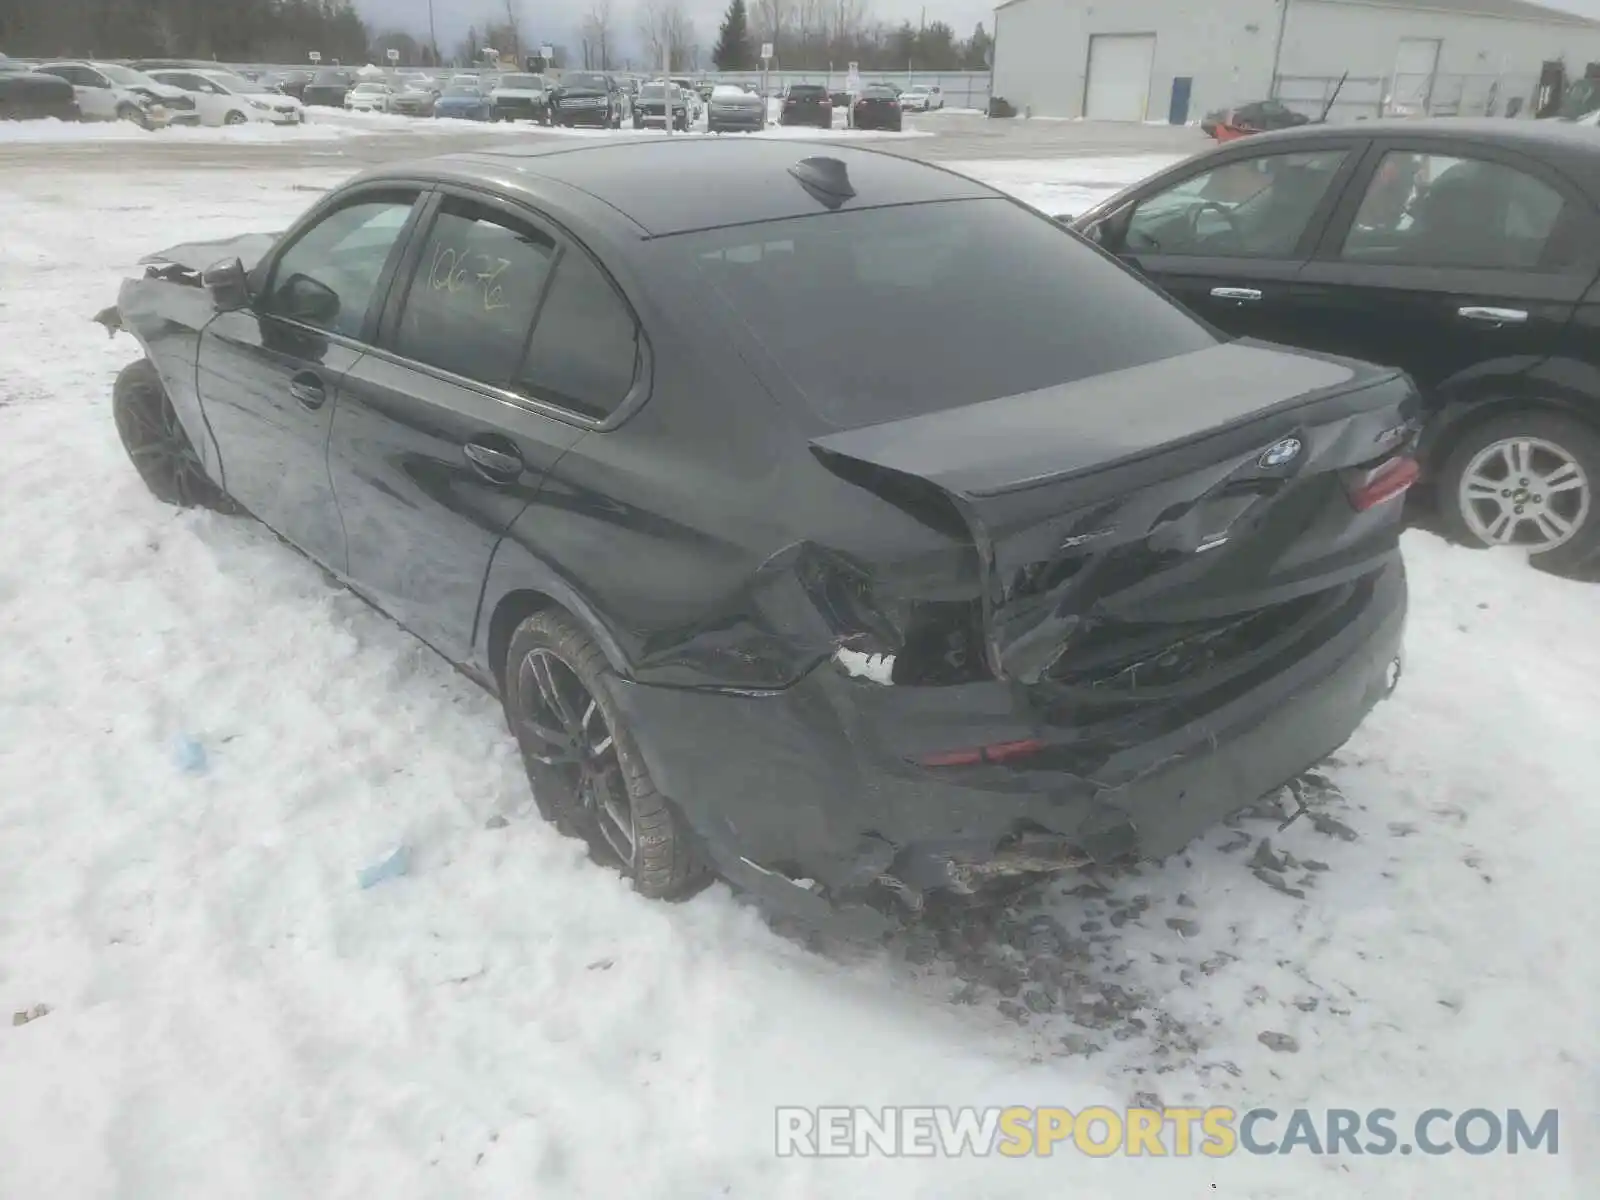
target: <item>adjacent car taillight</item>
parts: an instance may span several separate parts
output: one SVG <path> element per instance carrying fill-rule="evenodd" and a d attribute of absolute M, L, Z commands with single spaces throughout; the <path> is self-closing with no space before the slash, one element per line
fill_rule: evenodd
<path fill-rule="evenodd" d="M 1345 489 L 1352 505 L 1359 512 L 1364 512 L 1404 494 L 1419 479 L 1420 469 L 1417 459 L 1407 456 L 1397 456 L 1369 469 L 1357 469 L 1346 472 L 1344 478 Z"/>

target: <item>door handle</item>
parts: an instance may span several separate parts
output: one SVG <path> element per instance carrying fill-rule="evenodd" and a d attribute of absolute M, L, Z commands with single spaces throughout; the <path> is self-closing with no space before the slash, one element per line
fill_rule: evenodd
<path fill-rule="evenodd" d="M 495 448 L 480 441 L 470 441 L 463 448 L 465 456 L 483 474 L 495 482 L 510 482 L 520 475 L 525 464 L 519 454 Z"/>
<path fill-rule="evenodd" d="M 1229 300 L 1237 302 L 1258 302 L 1263 298 L 1260 289 L 1236 287 L 1213 287 L 1210 292 L 1211 297 L 1224 300 Z"/>
<path fill-rule="evenodd" d="M 1463 319 L 1499 325 L 1525 323 L 1530 315 L 1524 310 L 1486 306 L 1464 306 L 1458 309 L 1458 315 Z"/>
<path fill-rule="evenodd" d="M 304 407 L 309 410 L 315 410 L 321 407 L 327 398 L 322 380 L 313 374 L 304 373 L 292 377 L 289 386 L 290 394 Z"/>

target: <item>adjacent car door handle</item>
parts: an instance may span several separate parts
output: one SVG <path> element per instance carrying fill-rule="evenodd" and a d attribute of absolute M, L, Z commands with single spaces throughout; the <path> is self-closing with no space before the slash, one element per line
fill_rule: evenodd
<path fill-rule="evenodd" d="M 303 373 L 293 377 L 289 385 L 290 393 L 301 405 L 309 410 L 315 410 L 321 407 L 326 399 L 326 391 L 320 378 L 311 373 Z"/>
<path fill-rule="evenodd" d="M 465 444 L 464 453 L 467 459 L 479 469 L 481 473 L 496 482 L 511 482 L 521 474 L 524 465 L 521 456 L 515 452 L 496 448 L 481 441 L 472 441 Z"/>
<path fill-rule="evenodd" d="M 1509 324 L 1519 324 L 1527 321 L 1529 314 L 1524 310 L 1487 306 L 1465 306 L 1458 309 L 1458 316 L 1467 320 L 1500 325 Z"/>
<path fill-rule="evenodd" d="M 1241 302 L 1258 302 L 1263 298 L 1260 290 L 1252 288 L 1232 287 L 1213 287 L 1210 292 L 1211 297 L 1219 299 Z"/>

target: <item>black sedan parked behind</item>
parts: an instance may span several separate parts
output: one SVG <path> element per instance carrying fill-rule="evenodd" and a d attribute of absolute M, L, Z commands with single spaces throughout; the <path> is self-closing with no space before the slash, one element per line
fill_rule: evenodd
<path fill-rule="evenodd" d="M 1422 388 L 1428 421 L 1421 449 L 1426 476 L 1418 501 L 1431 501 L 1447 531 L 1465 544 L 1518 546 L 1550 570 L 1586 575 L 1600 562 L 1600 146 L 1593 130 L 1562 123 L 1454 119 L 1317 126 L 1260 135 L 1188 160 L 1079 215 L 1074 225 L 1231 335 L 1257 338 L 1404 367 Z"/>
<path fill-rule="evenodd" d="M 901 131 L 903 127 L 903 115 L 897 94 L 890 88 L 880 85 L 869 85 L 862 90 L 848 110 L 850 127 L 862 130 L 878 129 L 883 130 Z"/>
<path fill-rule="evenodd" d="M 962 175 L 858 148 L 819 158 L 786 141 L 679 138 L 622 144 L 494 149 L 372 169 L 331 192 L 285 233 L 174 248 L 155 256 L 100 320 L 131 330 L 149 354 L 119 376 L 112 407 L 133 463 L 159 498 L 247 510 L 500 696 L 544 814 L 654 897 L 685 893 L 712 872 L 788 911 L 880 932 L 938 888 L 969 894 L 996 880 L 1104 860 L 1164 855 L 1336 749 L 1397 682 L 1406 590 L 1397 544 L 1416 394 L 1400 372 L 1264 345 L 1228 343 L 1132 273 L 1035 211 Z"/>
<path fill-rule="evenodd" d="M 65 80 L 53 75 L 34 72 L 31 66 L 0 56 L 0 120 L 16 120 L 50 118 L 66 121 L 78 121 L 81 115 L 73 86 Z"/>

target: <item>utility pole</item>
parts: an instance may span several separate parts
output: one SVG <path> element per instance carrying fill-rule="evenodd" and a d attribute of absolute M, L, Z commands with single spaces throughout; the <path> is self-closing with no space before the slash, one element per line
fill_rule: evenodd
<path fill-rule="evenodd" d="M 428 0 L 428 8 L 431 48 L 435 62 L 435 66 L 438 66 L 440 57 L 435 26 L 433 0 Z"/>
<path fill-rule="evenodd" d="M 1276 38 L 1268 94 L 1269 98 L 1278 99 L 1279 89 L 1278 84 L 1281 56 L 1285 35 L 1290 0 L 1279 0 L 1280 8 L 1280 16 Z"/>

